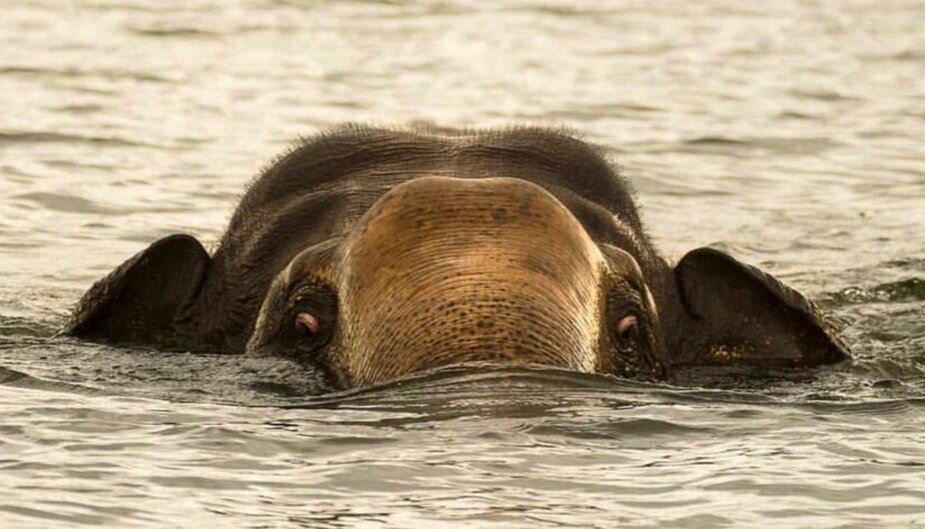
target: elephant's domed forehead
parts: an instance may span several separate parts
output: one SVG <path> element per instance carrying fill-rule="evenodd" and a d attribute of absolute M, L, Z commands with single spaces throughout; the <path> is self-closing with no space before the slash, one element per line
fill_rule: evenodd
<path fill-rule="evenodd" d="M 377 260 L 384 253 L 395 251 L 405 254 L 439 248 L 443 250 L 474 248 L 485 257 L 491 257 L 493 248 L 504 247 L 536 256 L 555 255 L 592 266 L 602 260 L 600 252 L 578 220 L 560 201 L 540 186 L 520 179 L 506 178 L 465 179 L 445 177 L 423 177 L 397 186 L 382 197 L 363 218 L 347 243 L 348 260 Z M 480 259 L 474 253 L 472 259 Z"/>
<path fill-rule="evenodd" d="M 509 178 L 465 179 L 428 177 L 398 186 L 384 196 L 368 213 L 346 243 L 339 288 L 343 338 L 352 345 L 344 352 L 348 378 L 356 383 L 370 383 L 405 372 L 466 361 L 493 360 L 541 364 L 591 372 L 602 364 L 599 356 L 601 288 L 606 266 L 605 258 L 577 220 L 561 202 L 536 184 Z"/>

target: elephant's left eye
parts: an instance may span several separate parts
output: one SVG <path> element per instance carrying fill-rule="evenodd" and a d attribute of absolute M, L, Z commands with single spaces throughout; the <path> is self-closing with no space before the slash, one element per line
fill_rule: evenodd
<path fill-rule="evenodd" d="M 617 353 L 631 354 L 638 349 L 641 344 L 646 321 L 646 315 L 641 304 L 630 294 L 623 293 L 611 297 L 608 301 L 607 319 L 609 327 L 608 331 L 611 343 Z"/>

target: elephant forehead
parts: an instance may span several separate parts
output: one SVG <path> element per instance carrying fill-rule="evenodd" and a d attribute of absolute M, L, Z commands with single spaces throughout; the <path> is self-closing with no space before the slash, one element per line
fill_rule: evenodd
<path fill-rule="evenodd" d="M 532 183 L 512 178 L 461 179 L 442 177 L 426 177 L 397 186 L 378 201 L 361 221 L 347 244 L 347 259 L 356 265 L 406 266 L 409 261 L 441 256 L 446 257 L 444 266 L 509 266 L 540 269 L 560 267 L 565 273 L 577 267 L 585 269 L 594 268 L 603 260 L 600 252 L 582 226 L 566 207 L 547 191 Z"/>

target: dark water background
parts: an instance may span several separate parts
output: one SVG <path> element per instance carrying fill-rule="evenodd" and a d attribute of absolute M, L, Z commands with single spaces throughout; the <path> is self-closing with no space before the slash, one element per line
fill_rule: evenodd
<path fill-rule="evenodd" d="M 925 5 L 922 1 L 616 2 L 3 0 L 0 10 L 0 527 L 17 527 L 814 527 L 922 527 L 925 523 L 925 130 Z M 655 385 L 551 372 L 450 373 L 371 391 L 311 399 L 312 376 L 279 361 L 195 356 L 85 344 L 53 336 L 84 288 L 162 234 L 183 231 L 215 243 L 246 183 L 294 138 L 345 121 L 480 126 L 526 123 L 570 126 L 607 148 L 637 186 L 645 220 L 665 254 L 675 257 L 698 245 L 715 245 L 778 275 L 826 307 L 855 353 L 854 366 L 797 376 L 761 372 L 752 377 L 693 377 L 685 383 Z"/>

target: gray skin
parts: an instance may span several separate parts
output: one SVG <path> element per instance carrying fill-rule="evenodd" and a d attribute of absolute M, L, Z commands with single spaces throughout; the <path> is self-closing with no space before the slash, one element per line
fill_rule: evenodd
<path fill-rule="evenodd" d="M 694 249 L 673 266 L 658 254 L 642 226 L 627 183 L 596 148 L 564 132 L 535 128 L 476 131 L 395 130 L 347 127 L 304 140 L 264 171 L 245 193 L 216 251 L 211 255 L 189 234 L 164 237 L 118 267 L 84 294 L 65 331 L 89 339 L 216 353 L 280 354 L 326 370 L 334 388 L 376 384 L 432 368 L 474 362 L 540 365 L 644 379 L 663 379 L 684 366 L 808 367 L 848 360 L 848 351 L 812 303 L 774 278 L 715 249 Z M 308 332 L 295 321 L 309 313 L 319 325 Z M 637 323 L 627 331 L 624 324 L 629 313 Z"/>

